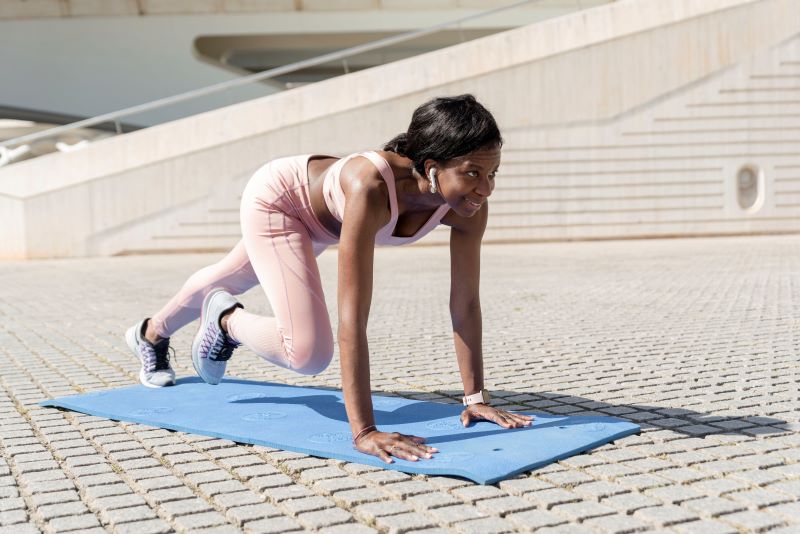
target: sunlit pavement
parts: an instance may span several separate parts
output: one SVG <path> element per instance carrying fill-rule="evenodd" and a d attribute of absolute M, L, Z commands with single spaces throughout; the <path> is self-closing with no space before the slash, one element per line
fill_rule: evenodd
<path fill-rule="evenodd" d="M 800 394 L 800 236 L 545 244 L 486 245 L 483 252 L 482 299 L 487 386 L 500 405 L 515 409 L 563 414 L 610 414 L 640 423 L 644 432 L 489 487 L 456 478 L 410 475 L 353 464 L 37 407 L 44 398 L 136 384 L 139 366 L 122 339 L 126 327 L 157 310 L 194 270 L 216 260 L 220 255 L 174 255 L 0 263 L 0 439 L 0 532 L 258 532 L 312 531 L 353 534 L 364 532 L 632 532 L 636 531 L 721 532 L 800 532 Z M 369 326 L 373 390 L 422 399 L 456 402 L 461 392 L 448 315 L 449 263 L 447 247 L 410 247 L 378 250 L 372 311 Z M 340 386 L 338 355 L 323 375 L 303 376 L 275 367 L 240 349 L 229 366 L 229 376 L 306 385 Z M 319 258 L 329 309 L 336 327 L 336 251 L 330 249 Z M 194 323 L 173 337 L 179 376 L 194 375 L 189 352 Z M 270 312 L 264 293 L 258 287 L 241 298 L 249 311 Z"/>

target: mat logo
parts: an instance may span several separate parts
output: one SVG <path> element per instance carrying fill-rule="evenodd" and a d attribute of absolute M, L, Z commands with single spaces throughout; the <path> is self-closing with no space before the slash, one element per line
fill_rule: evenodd
<path fill-rule="evenodd" d="M 454 419 L 445 419 L 431 422 L 426 425 L 426 427 L 432 430 L 459 430 L 464 428 L 462 424 L 458 420 Z"/>
<path fill-rule="evenodd" d="M 244 416 L 241 419 L 245 421 L 252 422 L 256 422 L 273 420 L 287 417 L 287 414 L 283 412 L 257 412 L 255 413 L 251 413 Z"/>
<path fill-rule="evenodd" d="M 351 439 L 349 434 L 344 432 L 325 432 L 323 433 L 319 433 L 309 436 L 308 441 L 315 443 L 325 444 L 332 443 L 339 443 L 350 442 Z"/>
<path fill-rule="evenodd" d="M 439 453 L 434 456 L 433 461 L 438 464 L 438 463 L 451 464 L 464 463 L 469 461 L 474 458 L 474 454 L 465 452 L 458 452 L 454 453 Z"/>
<path fill-rule="evenodd" d="M 165 406 L 156 407 L 137 410 L 131 413 L 132 416 L 142 417 L 167 413 L 174 411 L 174 408 Z"/>

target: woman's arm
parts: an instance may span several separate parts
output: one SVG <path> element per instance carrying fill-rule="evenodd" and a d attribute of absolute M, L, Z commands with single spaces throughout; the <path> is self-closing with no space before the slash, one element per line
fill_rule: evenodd
<path fill-rule="evenodd" d="M 338 337 L 339 341 L 343 391 L 347 413 L 353 435 L 357 435 L 361 430 L 374 424 L 371 400 L 368 342 L 366 332 L 372 294 L 375 235 L 384 222 L 381 208 L 385 205 L 388 193 L 385 188 L 381 189 L 380 184 L 362 183 L 350 184 L 343 220 L 338 255 L 338 300 L 339 316 Z"/>
<path fill-rule="evenodd" d="M 482 348 L 482 319 L 479 292 L 481 243 L 488 217 L 488 202 L 486 202 L 477 214 L 470 218 L 461 218 L 458 224 L 451 228 L 450 245 L 451 269 L 450 311 L 453 329 L 455 349 L 465 395 L 476 393 L 484 387 Z"/>
<path fill-rule="evenodd" d="M 451 276 L 450 309 L 453 328 L 455 349 L 465 395 L 471 395 L 484 389 L 484 373 L 482 351 L 482 319 L 479 293 L 481 244 L 488 218 L 488 202 L 485 202 L 480 211 L 470 218 L 460 218 L 451 228 L 450 248 L 451 260 Z M 512 428 L 529 425 L 532 417 L 513 413 L 493 408 L 482 403 L 468 406 L 462 413 L 461 420 L 465 427 L 473 420 L 487 420 L 492 421 L 505 428 Z"/>
<path fill-rule="evenodd" d="M 338 293 L 339 321 L 338 333 L 343 391 L 348 418 L 357 448 L 363 452 L 376 455 L 389 464 L 392 456 L 414 461 L 420 458 L 430 458 L 435 449 L 422 445 L 423 438 L 395 433 L 379 432 L 375 427 L 371 398 L 369 358 L 367 327 L 372 295 L 374 247 L 376 233 L 388 221 L 388 190 L 385 182 L 373 170 L 363 168 L 356 170 L 353 179 L 343 180 L 343 188 L 347 199 L 340 238 L 338 267 L 339 273 Z"/>

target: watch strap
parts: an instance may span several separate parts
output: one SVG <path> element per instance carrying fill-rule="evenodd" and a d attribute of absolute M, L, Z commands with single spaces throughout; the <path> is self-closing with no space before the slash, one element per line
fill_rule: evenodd
<path fill-rule="evenodd" d="M 481 403 L 485 404 L 489 404 L 490 398 L 489 392 L 485 388 L 476 393 L 469 395 L 463 396 L 462 401 L 464 406 Z"/>

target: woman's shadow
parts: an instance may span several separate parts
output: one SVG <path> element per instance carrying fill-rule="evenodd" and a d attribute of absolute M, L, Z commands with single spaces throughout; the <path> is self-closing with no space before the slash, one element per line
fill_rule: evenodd
<path fill-rule="evenodd" d="M 584 424 L 600 418 L 612 417 L 638 424 L 643 430 L 662 429 L 693 437 L 719 434 L 753 436 L 787 433 L 785 420 L 758 415 L 722 416 L 673 405 L 665 406 L 638 404 L 612 404 L 576 396 L 545 392 L 527 392 L 502 390 L 492 392 L 495 400 L 494 405 L 522 412 L 539 414 L 539 421 L 535 426 L 511 430 L 512 432 L 525 431 L 556 425 L 564 427 L 575 424 Z M 374 394 L 373 409 L 377 425 L 387 427 L 412 423 L 425 423 L 452 418 L 456 421 L 463 408 L 457 401 L 461 393 L 454 391 L 437 392 L 446 402 L 414 401 L 414 396 L 421 396 L 420 392 L 403 391 L 389 396 Z M 277 396 L 268 394 L 265 387 L 265 394 L 256 394 L 229 401 L 238 404 L 283 405 L 302 405 L 327 419 L 343 422 L 348 421 L 344 405 L 339 394 L 324 394 L 324 390 L 338 391 L 332 388 L 317 388 L 314 393 L 288 396 Z M 475 432 L 463 433 L 452 423 L 442 424 L 439 430 L 452 429 L 457 433 L 433 438 L 439 441 L 477 437 Z M 509 430 L 494 428 L 484 433 L 491 434 Z M 233 379 L 238 382 L 254 385 L 259 383 Z"/>

